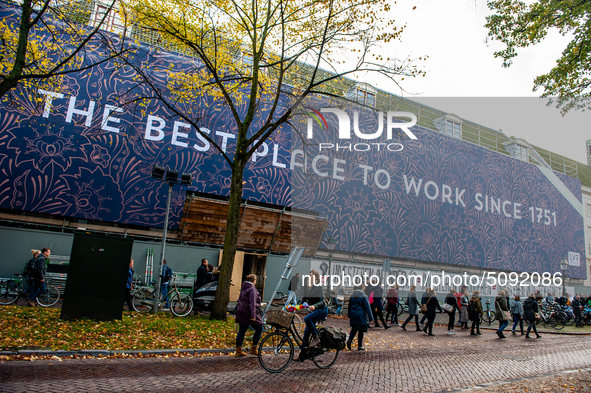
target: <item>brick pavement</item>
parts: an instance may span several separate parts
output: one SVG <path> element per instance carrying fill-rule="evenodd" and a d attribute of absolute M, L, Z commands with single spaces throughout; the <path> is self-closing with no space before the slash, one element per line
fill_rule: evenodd
<path fill-rule="evenodd" d="M 93 359 L 38 360 L 33 362 L 13 361 L 0 363 L 0 392 L 104 392 L 171 392 L 175 391 L 214 392 L 304 392 L 370 391 L 429 392 L 465 387 L 503 380 L 544 375 L 565 370 L 591 367 L 591 336 L 577 336 L 544 335 L 541 340 L 526 340 L 519 336 L 500 341 L 491 330 L 479 337 L 469 336 L 469 331 L 460 331 L 455 335 L 445 335 L 445 327 L 437 326 L 434 331 L 437 337 L 428 337 L 422 333 L 413 331 L 405 332 L 396 326 L 390 330 L 370 329 L 366 342 L 367 352 L 343 351 L 333 369 L 319 370 L 309 361 L 302 364 L 294 362 L 281 374 L 270 374 L 263 370 L 255 357 L 237 358 L 230 356 L 163 358 Z M 330 320 L 331 325 L 347 326 L 348 320 Z"/>

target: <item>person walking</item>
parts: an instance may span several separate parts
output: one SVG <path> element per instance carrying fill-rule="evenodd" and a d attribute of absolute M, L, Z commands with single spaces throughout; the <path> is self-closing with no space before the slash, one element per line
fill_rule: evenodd
<path fill-rule="evenodd" d="M 378 323 L 378 318 L 380 319 L 386 331 L 390 327 L 384 319 L 383 312 L 383 303 L 382 299 L 383 295 L 382 289 L 380 285 L 372 286 L 373 298 L 373 303 L 371 303 L 372 309 L 373 318 L 376 328 L 381 326 Z"/>
<path fill-rule="evenodd" d="M 581 320 L 581 314 L 583 307 L 583 306 L 580 299 L 580 295 L 576 295 L 571 303 L 575 320 L 575 326 L 578 327 L 583 327 Z"/>
<path fill-rule="evenodd" d="M 468 321 L 470 320 L 468 311 L 469 297 L 468 291 L 466 287 L 464 287 L 464 289 L 459 299 L 460 299 L 460 310 L 461 320 L 460 324 L 461 329 L 468 329 Z"/>
<path fill-rule="evenodd" d="M 448 294 L 447 294 L 444 303 L 449 306 L 447 308 L 452 311 L 447 310 L 448 318 L 448 329 L 447 334 L 450 335 L 455 334 L 455 314 L 456 310 L 459 310 L 457 300 L 455 295 L 456 293 L 455 289 L 452 288 Z"/>
<path fill-rule="evenodd" d="M 431 289 L 430 294 L 425 304 L 427 305 L 427 313 L 425 314 L 427 317 L 427 323 L 422 331 L 428 334 L 428 336 L 434 336 L 433 332 L 432 334 L 433 325 L 436 315 L 436 309 L 439 309 L 440 312 L 443 312 L 439 304 L 436 294 L 435 290 Z"/>
<path fill-rule="evenodd" d="M 419 302 L 418 301 L 415 290 L 416 286 L 415 285 L 411 285 L 409 294 L 407 299 L 407 303 L 409 311 L 409 316 L 402 325 L 402 329 L 406 331 L 406 326 L 410 320 L 414 317 L 416 326 L 416 331 L 420 331 L 418 315 Z"/>
<path fill-rule="evenodd" d="M 368 299 L 363 290 L 364 288 L 362 284 L 354 287 L 354 291 L 349 301 L 348 310 L 348 315 L 350 319 L 351 332 L 350 333 L 346 344 L 348 349 L 351 350 L 353 340 L 357 334 L 358 336 L 357 342 L 358 344 L 358 350 L 364 351 L 363 342 L 364 335 L 368 330 L 369 324 L 373 321 L 373 317 Z"/>
<path fill-rule="evenodd" d="M 388 292 L 386 296 L 387 302 L 387 308 L 386 321 L 389 321 L 394 324 L 399 325 L 398 320 L 398 306 L 399 304 L 398 285 L 393 286 Z"/>
<path fill-rule="evenodd" d="M 297 273 L 291 278 L 290 283 L 288 289 L 288 297 L 285 304 L 287 306 L 291 304 L 296 305 L 297 303 L 297 297 L 296 292 L 300 287 L 300 282 L 299 284 L 300 277 L 300 273 Z"/>
<path fill-rule="evenodd" d="M 479 328 L 480 324 L 480 319 L 483 314 L 483 311 L 481 299 L 479 295 L 479 291 L 475 289 L 468 305 L 469 317 L 471 321 L 471 330 L 470 335 L 481 335 Z"/>
<path fill-rule="evenodd" d="M 512 335 L 516 335 L 515 329 L 518 323 L 520 325 L 520 329 L 521 335 L 524 335 L 523 320 L 523 305 L 520 296 L 516 295 L 514 299 L 514 303 L 511 306 L 511 316 L 512 314 L 514 324 L 512 328 Z"/>
<path fill-rule="evenodd" d="M 261 297 L 256 288 L 256 274 L 249 274 L 243 283 L 241 289 L 236 310 L 236 316 L 235 320 L 239 325 L 239 329 L 236 338 L 236 357 L 242 357 L 247 355 L 242 348 L 245 335 L 250 326 L 255 330 L 253 337 L 252 345 L 249 354 L 258 356 L 258 352 L 257 347 L 262 333 L 263 327 L 261 304 Z"/>
<path fill-rule="evenodd" d="M 134 269 L 133 271 L 134 264 L 134 260 L 130 259 L 129 267 L 128 269 L 126 286 L 125 301 L 127 305 L 129 311 L 133 311 L 132 299 L 131 292 L 133 289 L 133 279 Z"/>
<path fill-rule="evenodd" d="M 40 255 L 38 253 L 35 269 L 35 278 L 32 291 L 27 303 L 29 307 L 35 307 L 35 302 L 38 296 L 46 292 L 45 275 L 46 277 L 47 261 L 46 263 L 47 258 L 51 255 L 51 251 L 48 247 L 42 248 Z"/>
<path fill-rule="evenodd" d="M 428 286 L 421 296 L 421 305 L 426 304 L 427 299 L 431 296 L 430 295 L 431 288 L 429 287 Z M 427 320 L 427 316 L 425 313 L 420 320 L 420 325 L 424 325 L 426 318 Z"/>
<path fill-rule="evenodd" d="M 31 250 L 32 258 L 27 262 L 23 271 L 23 278 L 27 284 L 27 289 L 26 293 L 27 295 L 27 299 L 30 298 L 33 293 L 34 289 L 37 260 L 38 257 L 41 252 L 40 250 L 33 249 Z"/>
<path fill-rule="evenodd" d="M 456 291 L 454 294 L 458 307 L 458 323 L 461 329 L 463 327 L 463 323 L 467 321 L 462 319 L 462 311 L 461 313 L 462 307 L 461 302 L 461 298 L 467 288 L 465 285 L 461 285 L 460 291 Z"/>
<path fill-rule="evenodd" d="M 524 315 L 524 319 L 528 322 L 528 326 L 525 337 L 527 339 L 531 338 L 529 335 L 532 328 L 535 334 L 536 334 L 536 338 L 541 338 L 537 331 L 536 326 L 536 316 L 535 314 L 539 312 L 539 307 L 534 294 L 532 292 L 523 304 Z"/>
<path fill-rule="evenodd" d="M 173 278 L 173 273 L 172 269 L 168 265 L 166 259 L 163 259 L 163 262 L 161 278 L 160 292 L 161 298 L 165 300 L 165 309 L 162 311 L 170 309 L 170 305 L 168 296 L 169 281 Z"/>
<path fill-rule="evenodd" d="M 501 289 L 495 299 L 495 310 L 496 318 L 499 322 L 499 327 L 496 333 L 500 339 L 504 339 L 507 337 L 503 334 L 503 330 L 508 326 L 509 321 L 503 315 L 503 311 L 509 312 L 509 308 L 507 304 L 507 301 L 505 297 L 505 292 Z"/>
<path fill-rule="evenodd" d="M 342 316 L 342 310 L 344 305 L 345 299 L 345 289 L 343 285 L 341 283 L 337 289 L 336 303 L 337 307 L 335 314 L 337 316 Z"/>

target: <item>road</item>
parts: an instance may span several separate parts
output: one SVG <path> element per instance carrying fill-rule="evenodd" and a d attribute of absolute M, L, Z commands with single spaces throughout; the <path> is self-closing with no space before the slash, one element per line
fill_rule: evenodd
<path fill-rule="evenodd" d="M 237 358 L 230 356 L 155 358 L 40 360 L 32 361 L 4 361 L 0 363 L 0 392 L 175 392 L 344 392 L 435 392 L 524 377 L 535 377 L 563 371 L 591 367 L 591 336 L 544 335 L 541 339 L 527 340 L 520 336 L 509 336 L 504 340 L 499 340 L 493 331 L 484 331 L 482 336 L 470 336 L 468 330 L 458 330 L 456 335 L 446 335 L 444 326 L 435 326 L 435 337 L 428 337 L 411 326 L 407 333 L 396 326 L 389 330 L 371 329 L 366 342 L 367 351 L 343 351 L 335 366 L 328 370 L 318 370 L 312 362 L 292 363 L 284 373 L 270 374 L 263 370 L 256 357 Z M 345 326 L 346 321 L 331 321 L 331 325 Z"/>

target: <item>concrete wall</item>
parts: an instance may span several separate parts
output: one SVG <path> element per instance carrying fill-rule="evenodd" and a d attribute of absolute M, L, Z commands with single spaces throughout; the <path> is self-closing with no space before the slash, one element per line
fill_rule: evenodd
<path fill-rule="evenodd" d="M 7 278 L 14 277 L 12 273 L 22 273 L 25 264 L 32 256 L 30 249 L 41 249 L 45 247 L 51 248 L 53 254 L 58 255 L 70 256 L 74 235 L 28 229 L 10 228 L 0 228 L 0 248 L 2 251 L 2 256 L 0 260 L 0 277 Z"/>
<path fill-rule="evenodd" d="M 3 255 L 0 261 L 0 278 L 12 278 L 13 274 L 22 272 L 25 264 L 31 257 L 30 249 L 51 248 L 53 255 L 70 256 L 74 235 L 36 230 L 15 228 L 0 228 L 0 247 L 3 251 Z M 217 266 L 221 249 L 202 247 L 166 244 L 165 255 L 169 265 L 175 273 L 188 273 L 195 274 L 201 263 L 201 258 L 206 258 L 212 266 Z M 134 272 L 140 276 L 143 283 L 145 276 L 147 255 L 149 249 L 153 249 L 154 268 L 158 267 L 161 250 L 161 242 L 135 241 L 131 256 L 134 260 Z M 275 256 L 271 255 L 267 257 L 265 290 L 263 296 L 264 301 L 268 301 L 283 271 L 288 256 Z M 310 269 L 310 260 L 302 259 L 293 272 L 307 273 Z M 282 280 L 279 290 L 287 295 L 289 280 Z M 241 283 L 234 283 L 234 285 L 241 285 Z"/>

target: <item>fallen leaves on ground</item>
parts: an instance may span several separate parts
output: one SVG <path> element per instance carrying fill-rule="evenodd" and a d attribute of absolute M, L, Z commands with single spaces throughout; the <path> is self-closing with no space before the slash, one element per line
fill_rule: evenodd
<path fill-rule="evenodd" d="M 124 312 L 122 320 L 107 321 L 83 320 L 60 320 L 60 309 L 46 308 L 33 308 L 14 306 L 1 306 L 0 311 L 0 348 L 5 350 L 26 349 L 77 350 L 87 349 L 100 350 L 124 350 L 197 348 L 226 348 L 234 346 L 236 334 L 234 321 L 231 317 L 226 321 L 213 321 L 206 317 L 198 316 L 176 317 L 169 313 L 160 312 L 156 315 L 149 313 L 134 313 Z"/>

